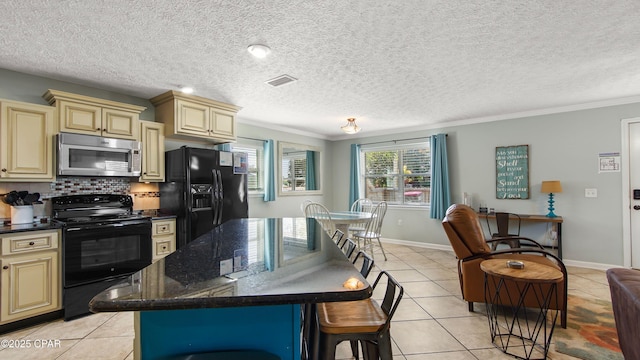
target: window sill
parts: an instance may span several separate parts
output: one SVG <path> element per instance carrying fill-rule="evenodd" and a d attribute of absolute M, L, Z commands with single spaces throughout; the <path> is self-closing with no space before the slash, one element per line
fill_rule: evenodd
<path fill-rule="evenodd" d="M 429 211 L 430 209 L 430 205 L 419 205 L 399 204 L 394 204 L 388 203 L 388 208 L 399 209 L 406 210 L 425 211 Z"/>

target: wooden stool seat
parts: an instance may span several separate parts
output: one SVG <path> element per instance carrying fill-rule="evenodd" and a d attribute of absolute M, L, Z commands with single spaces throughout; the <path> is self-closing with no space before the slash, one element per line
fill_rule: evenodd
<path fill-rule="evenodd" d="M 374 299 L 366 299 L 365 300 L 342 302 L 319 303 L 317 308 L 319 325 L 322 332 L 330 334 L 361 333 L 371 333 L 379 331 L 387 321 L 387 316 Z"/>
<path fill-rule="evenodd" d="M 390 332 L 390 322 L 403 295 L 403 287 L 387 272 L 382 270 L 378 275 L 373 285 L 374 292 L 382 277 L 386 277 L 386 288 L 384 298 L 380 304 L 374 300 L 370 299 L 355 301 L 324 303 L 317 304 L 316 318 L 318 331 L 316 333 L 318 354 L 321 360 L 335 360 L 336 346 L 343 341 L 350 341 L 352 345 L 352 352 L 356 360 L 358 359 L 357 344 L 354 342 L 360 342 L 365 359 L 393 360 Z"/>

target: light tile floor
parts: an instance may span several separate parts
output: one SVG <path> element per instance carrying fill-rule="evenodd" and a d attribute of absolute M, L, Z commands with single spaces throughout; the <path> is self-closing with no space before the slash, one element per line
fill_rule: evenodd
<path fill-rule="evenodd" d="M 452 252 L 392 244 L 386 243 L 385 248 L 389 261 L 384 261 L 381 253 L 375 252 L 376 267 L 369 278 L 372 282 L 380 268 L 387 270 L 404 286 L 405 294 L 394 317 L 391 330 L 395 360 L 424 360 L 513 359 L 495 348 L 491 343 L 486 316 L 483 305 L 476 305 L 476 312 L 468 312 L 466 303 L 461 299 L 455 257 Z M 90 359 L 128 360 L 133 359 L 133 316 L 131 312 L 96 314 L 68 322 L 59 320 L 0 336 L 1 340 L 30 340 L 31 348 L 25 349 L 10 348 L 0 349 L 0 359 L 57 359 L 61 360 Z M 569 267 L 569 293 L 579 293 L 583 296 L 611 300 L 605 271 Z M 336 359 L 351 359 L 351 353 L 347 342 L 339 345 Z M 548 358 L 555 359 L 576 359 L 569 356 L 555 352 L 553 345 Z M 41 340 L 59 340 L 59 345 L 55 344 L 51 347 Z M 373 297 L 382 297 L 375 293 Z"/>

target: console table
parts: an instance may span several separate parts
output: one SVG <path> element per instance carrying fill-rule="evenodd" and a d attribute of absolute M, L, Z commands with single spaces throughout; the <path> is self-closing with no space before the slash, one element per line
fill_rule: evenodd
<path fill-rule="evenodd" d="M 552 217 L 548 217 L 544 215 L 530 214 L 517 214 L 522 222 L 539 223 L 550 223 L 556 225 L 557 238 L 558 256 L 562 260 L 562 228 L 563 218 L 560 216 Z M 495 219 L 495 213 L 478 213 L 478 217 L 481 219 Z M 515 220 L 517 219 L 514 217 L 512 218 Z"/>

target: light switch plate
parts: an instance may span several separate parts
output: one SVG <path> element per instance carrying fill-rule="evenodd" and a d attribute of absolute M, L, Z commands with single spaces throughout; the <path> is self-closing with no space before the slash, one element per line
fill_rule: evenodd
<path fill-rule="evenodd" d="M 590 198 L 597 198 L 597 189 L 595 188 L 586 188 L 585 191 L 585 197 Z"/>

